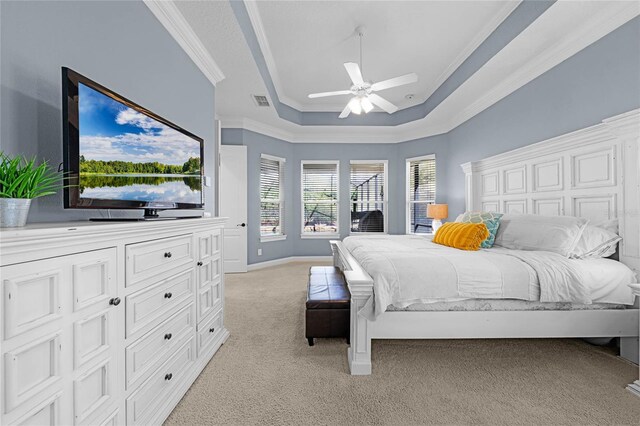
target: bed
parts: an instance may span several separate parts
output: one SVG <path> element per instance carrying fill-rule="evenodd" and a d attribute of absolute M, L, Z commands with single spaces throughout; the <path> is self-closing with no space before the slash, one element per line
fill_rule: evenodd
<path fill-rule="evenodd" d="M 640 271 L 640 225 L 638 125 L 640 110 L 634 110 L 585 129 L 482 160 L 462 165 L 465 176 L 465 201 L 467 210 L 583 217 L 590 220 L 619 219 L 619 233 L 623 238 L 617 254 L 618 260 L 600 259 L 598 264 L 576 261 L 572 265 L 537 251 L 532 260 L 529 254 L 499 248 L 464 254 L 433 244 L 426 236 L 373 236 L 351 237 L 341 241 L 331 241 L 334 263 L 343 271 L 351 293 L 351 344 L 348 350 L 348 364 L 352 375 L 371 374 L 371 339 L 550 338 L 620 338 L 621 356 L 638 363 L 638 307 L 625 283 Z M 503 280 L 487 279 L 479 283 L 470 278 L 454 285 L 446 278 L 431 281 L 441 287 L 436 293 L 420 289 L 419 280 L 433 263 L 440 261 L 450 264 L 457 257 L 455 269 L 466 269 L 462 274 L 472 278 L 476 267 L 478 277 L 504 276 Z M 544 279 L 544 262 L 551 264 L 559 261 L 557 271 L 574 268 L 580 272 L 581 280 L 573 280 L 571 299 L 553 299 L 554 280 Z M 391 283 L 394 279 L 401 284 L 400 298 Z M 427 270 L 415 270 L 415 264 L 427 264 Z M 391 257 L 394 261 L 385 266 L 383 260 Z M 393 275 L 381 275 L 384 269 Z M 618 278 L 602 283 L 617 274 Z"/>

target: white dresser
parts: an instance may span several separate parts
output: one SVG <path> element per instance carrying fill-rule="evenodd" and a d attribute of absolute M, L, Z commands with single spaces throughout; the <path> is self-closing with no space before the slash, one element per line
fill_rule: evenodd
<path fill-rule="evenodd" d="M 0 353 L 2 357 L 0 371 L 0 424 L 36 425 L 138 425 L 161 424 L 229 335 L 224 326 L 224 286 L 222 268 L 222 236 L 224 219 L 216 218 L 129 223 L 70 223 L 29 225 L 25 228 L 0 231 L 0 268 L 2 288 L 0 295 Z"/>

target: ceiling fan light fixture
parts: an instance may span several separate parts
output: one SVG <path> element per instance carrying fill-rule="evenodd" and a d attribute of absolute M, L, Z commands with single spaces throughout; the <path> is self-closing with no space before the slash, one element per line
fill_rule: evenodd
<path fill-rule="evenodd" d="M 374 107 L 370 100 L 367 98 L 365 97 L 361 99 L 361 106 L 365 113 L 369 113 Z"/>
<path fill-rule="evenodd" d="M 329 92 L 313 93 L 308 95 L 309 98 L 317 98 L 331 96 L 351 94 L 355 96 L 347 103 L 338 118 L 347 118 L 351 112 L 358 115 L 364 111 L 366 114 L 374 109 L 374 105 L 378 107 L 389 114 L 393 114 L 398 110 L 397 106 L 373 92 L 380 91 L 417 82 L 418 78 L 417 74 L 412 73 L 374 83 L 369 82 L 363 79 L 362 72 L 362 40 L 363 36 L 362 27 L 357 27 L 356 32 L 360 40 L 360 59 L 359 63 L 351 62 L 344 63 L 344 66 L 351 80 L 352 84 L 349 90 L 341 90 Z"/>
<path fill-rule="evenodd" d="M 355 97 L 353 98 L 352 98 L 348 105 L 350 110 L 355 114 L 359 115 L 362 111 L 362 107 L 359 98 Z"/>

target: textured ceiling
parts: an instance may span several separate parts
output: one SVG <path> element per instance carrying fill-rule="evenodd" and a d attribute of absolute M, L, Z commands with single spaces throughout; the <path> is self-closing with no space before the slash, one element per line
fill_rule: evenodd
<path fill-rule="evenodd" d="M 418 83 L 385 91 L 382 95 L 402 108 L 423 102 L 477 45 L 488 35 L 486 29 L 492 30 L 514 6 L 502 1 L 303 1 L 294 2 L 272 1 L 258 1 L 257 8 L 275 68 L 270 70 L 282 101 L 302 110 L 329 111 L 341 111 L 349 96 L 314 99 L 307 99 L 308 93 L 348 89 L 350 81 L 343 67 L 343 62 L 359 62 L 359 42 L 354 30 L 357 26 L 364 26 L 363 51 L 363 77 L 374 82 L 413 72 L 419 75 Z M 412 102 L 405 99 L 406 94 L 416 94 Z"/>
<path fill-rule="evenodd" d="M 405 2 L 391 1 L 369 2 L 247 1 L 233 4 L 227 1 L 174 1 L 195 34 L 226 77 L 216 85 L 216 114 L 224 127 L 240 127 L 282 139 L 299 142 L 400 142 L 449 131 L 639 14 L 640 3 L 621 1 L 536 2 L 498 1 Z M 342 89 L 350 83 L 341 63 L 358 59 L 358 46 L 354 28 L 364 25 L 364 77 L 374 81 L 414 71 L 420 76 L 420 83 L 381 93 L 405 110 L 392 115 L 411 114 L 428 104 L 432 109 L 422 116 L 396 124 L 382 120 L 386 113 L 372 113 L 358 117 L 362 122 L 337 123 L 337 112 L 310 112 L 342 109 L 344 102 L 320 104 L 306 98 L 307 93 Z M 258 108 L 252 100 L 251 94 L 274 96 L 275 92 L 282 102 L 295 106 L 287 110 L 295 119 L 281 115 L 283 104 L 270 99 L 276 107 Z M 417 95 L 411 103 L 403 98 L 408 92 Z M 440 87 L 425 104 L 409 108 L 427 98 Z M 306 122 L 295 121 L 304 115 Z"/>
<path fill-rule="evenodd" d="M 221 117 L 242 117 L 263 122 L 271 122 L 277 119 L 277 114 L 273 108 L 257 108 L 250 94 L 266 94 L 264 83 L 260 76 L 256 65 L 228 1 L 177 1 L 176 5 L 202 42 L 207 48 L 226 77 L 216 87 L 216 114 Z"/>

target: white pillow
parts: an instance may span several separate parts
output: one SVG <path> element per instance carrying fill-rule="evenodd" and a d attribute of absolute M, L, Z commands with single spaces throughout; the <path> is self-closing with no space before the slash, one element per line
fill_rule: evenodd
<path fill-rule="evenodd" d="M 588 223 L 587 219 L 568 216 L 545 216 L 524 214 L 520 215 L 505 214 L 501 219 L 494 245 L 512 249 L 547 251 L 554 252 L 568 257 L 578 242 Z"/>
<path fill-rule="evenodd" d="M 618 226 L 616 220 L 590 223 L 585 229 L 581 237 L 569 256 L 578 259 L 597 258 L 608 257 L 614 254 L 616 250 L 618 242 L 623 239 L 617 233 Z"/>

